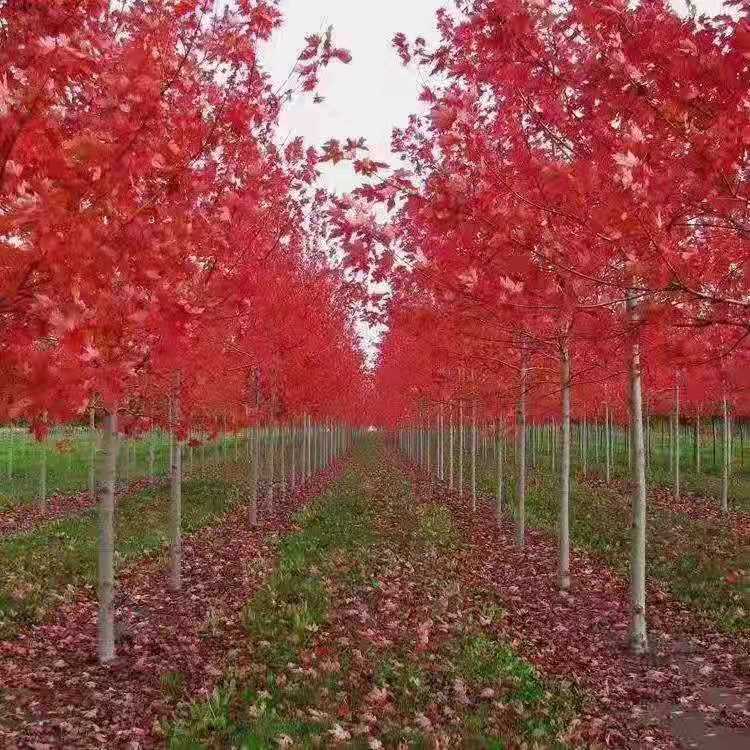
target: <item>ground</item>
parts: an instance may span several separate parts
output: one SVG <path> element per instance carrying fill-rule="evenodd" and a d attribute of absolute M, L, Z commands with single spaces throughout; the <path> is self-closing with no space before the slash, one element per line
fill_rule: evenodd
<path fill-rule="evenodd" d="M 262 508 L 260 528 L 248 529 L 244 479 L 230 472 L 187 500 L 197 518 L 185 546 L 185 589 L 177 595 L 166 590 L 163 554 L 132 557 L 122 570 L 119 612 L 123 625 L 116 664 L 102 668 L 95 663 L 95 600 L 91 588 L 80 582 L 34 626 L 21 624 L 0 648 L 0 740 L 8 747 L 163 747 L 181 748 L 350 747 L 459 747 L 476 748 L 669 747 L 744 748 L 750 743 L 748 638 L 742 619 L 711 613 L 711 598 L 682 595 L 676 568 L 656 563 L 649 584 L 650 655 L 635 659 L 627 651 L 627 573 L 611 549 L 596 549 L 586 523 L 575 532 L 572 592 L 560 595 L 556 586 L 556 541 L 549 527 L 543 481 L 531 489 L 530 526 L 523 549 L 516 545 L 512 518 L 495 519 L 492 498 L 484 494 L 474 514 L 467 499 L 420 473 L 374 437 L 303 489 Z M 599 492 L 609 535 L 619 539 L 618 515 L 612 516 L 619 488 Z M 706 559 L 726 553 L 722 544 L 704 549 Z M 202 497 L 214 497 L 215 512 L 208 517 Z M 582 500 L 577 515 L 587 519 L 588 500 Z M 661 497 L 654 506 L 660 515 L 668 501 Z"/>

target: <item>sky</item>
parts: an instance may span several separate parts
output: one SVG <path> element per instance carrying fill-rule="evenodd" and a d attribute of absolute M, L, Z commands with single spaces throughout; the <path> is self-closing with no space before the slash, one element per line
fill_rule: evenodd
<path fill-rule="evenodd" d="M 421 35 L 429 41 L 436 40 L 435 13 L 439 7 L 453 4 L 451 0 L 281 0 L 286 23 L 264 50 L 264 65 L 280 85 L 286 79 L 308 34 L 324 31 L 333 24 L 335 45 L 348 48 L 354 57 L 350 65 L 334 64 L 322 71 L 320 93 L 326 98 L 322 104 L 313 104 L 309 97 L 299 97 L 284 113 L 281 124 L 281 136 L 301 136 L 311 145 L 319 145 L 331 138 L 364 137 L 368 142 L 373 156 L 390 163 L 394 162 L 389 148 L 392 127 L 405 125 L 409 114 L 423 110 L 417 98 L 422 87 L 416 66 L 404 68 L 391 43 L 394 35 L 401 31 L 410 39 Z M 340 165 L 325 172 L 324 181 L 327 186 L 340 192 L 349 190 L 359 182 L 352 171 Z M 699 13 L 717 14 L 722 9 L 722 0 L 694 0 Z M 683 12 L 686 7 L 685 0 L 673 0 L 674 6 Z"/>
<path fill-rule="evenodd" d="M 349 65 L 335 63 L 322 71 L 320 92 L 326 101 L 315 105 L 309 97 L 299 97 L 286 108 L 281 120 L 280 134 L 284 139 L 302 136 L 308 145 L 319 146 L 331 138 L 364 137 L 369 145 L 371 158 L 391 164 L 397 163 L 390 150 L 391 133 L 394 126 L 405 126 L 410 114 L 422 112 L 424 107 L 417 99 L 423 84 L 416 66 L 404 67 L 392 45 L 393 36 L 401 31 L 410 39 L 421 35 L 430 42 L 439 40 L 435 26 L 435 12 L 442 6 L 453 5 L 451 0 L 281 0 L 285 23 L 263 50 L 263 64 L 280 86 L 287 78 L 308 34 L 323 32 L 332 24 L 334 43 L 349 50 L 354 58 Z M 325 186 L 339 193 L 352 189 L 361 181 L 347 164 L 323 169 L 322 181 Z M 361 324 L 359 331 L 368 360 L 372 362 L 376 349 L 378 333 Z M 724 0 L 693 0 L 699 13 L 714 14 L 721 12 Z M 686 0 L 671 0 L 679 12 L 686 12 Z"/>
<path fill-rule="evenodd" d="M 437 39 L 434 16 L 445 0 L 285 0 L 281 3 L 286 22 L 264 51 L 264 64 L 277 82 L 284 82 L 308 34 L 324 31 L 332 24 L 334 28 L 334 44 L 350 50 L 354 58 L 349 65 L 333 64 L 322 71 L 320 93 L 326 98 L 322 104 L 313 104 L 309 97 L 298 97 L 281 118 L 281 135 L 301 136 L 312 145 L 318 145 L 333 137 L 341 139 L 351 136 L 364 137 L 369 144 L 371 156 L 390 163 L 392 159 L 389 147 L 392 127 L 406 123 L 409 114 L 418 109 L 417 98 L 421 88 L 416 68 L 404 68 L 391 44 L 393 36 L 400 31 L 411 38 L 421 35 L 428 39 Z M 358 182 L 351 169 L 339 165 L 326 171 L 324 181 L 327 186 L 340 192 L 353 188 Z"/>

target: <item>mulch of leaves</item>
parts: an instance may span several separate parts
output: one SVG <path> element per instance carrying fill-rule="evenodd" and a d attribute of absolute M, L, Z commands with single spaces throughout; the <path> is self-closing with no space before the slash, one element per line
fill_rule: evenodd
<path fill-rule="evenodd" d="M 273 535 L 291 529 L 293 515 L 337 476 L 341 468 L 340 463 L 317 475 L 302 489 L 275 502 L 273 509 L 260 513 L 260 525 L 254 529 L 247 524 L 247 508 L 241 505 L 218 525 L 183 540 L 183 589 L 177 593 L 167 590 L 162 558 L 150 558 L 127 569 L 119 577 L 117 618 L 120 632 L 117 660 L 106 666 L 99 665 L 96 658 L 96 599 L 94 591 L 86 589 L 54 612 L 52 621 L 26 631 L 14 641 L 0 643 L 0 746 L 12 748 L 145 748 L 164 744 L 159 720 L 172 715 L 178 701 L 186 695 L 208 695 L 221 675 L 228 654 L 242 642 L 240 611 L 274 565 Z"/>
<path fill-rule="evenodd" d="M 676 498 L 672 490 L 668 487 L 653 485 L 649 487 L 649 502 L 672 513 L 688 515 L 692 520 L 705 521 L 730 529 L 737 538 L 746 539 L 750 533 L 750 513 L 730 507 L 727 513 L 722 512 L 719 501 L 716 497 L 707 496 L 682 490 L 680 498 Z M 611 494 L 613 490 L 624 497 L 629 496 L 629 488 L 627 483 L 620 480 L 614 481 L 609 484 L 599 477 L 591 477 L 586 480 L 586 485 Z"/>
<path fill-rule="evenodd" d="M 49 497 L 44 504 L 34 503 L 26 503 L 18 505 L 0 514 L 0 538 L 32 531 L 39 526 L 57 520 L 81 513 L 96 507 L 97 498 L 88 491 L 75 494 L 56 494 Z M 135 494 L 164 480 L 156 480 L 142 479 L 130 483 L 127 489 L 122 488 L 115 493 L 118 499 L 127 494 Z"/>
<path fill-rule="evenodd" d="M 368 541 L 354 549 L 335 549 L 309 574 L 322 576 L 329 597 L 327 612 L 299 652 L 278 662 L 268 642 L 235 671 L 244 682 L 237 691 L 242 697 L 236 711 L 249 747 L 366 747 L 372 749 L 422 747 L 467 747 L 488 748 L 553 747 L 556 737 L 565 733 L 575 711 L 565 687 L 546 682 L 508 647 L 499 630 L 503 627 L 483 593 L 462 585 L 461 559 L 455 553 L 461 542 L 452 527 L 448 511 L 436 504 L 417 506 L 403 475 L 381 457 L 378 465 L 365 464 L 362 485 L 367 511 Z M 236 734 L 211 734 L 190 739 L 211 747 L 227 747 Z"/>
<path fill-rule="evenodd" d="M 548 675 L 573 680 L 595 698 L 594 710 L 583 714 L 578 738 L 588 746 L 600 743 L 608 747 L 669 747 L 690 746 L 692 732 L 745 738 L 750 727 L 750 644 L 746 638 L 732 637 L 713 630 L 651 580 L 649 584 L 647 608 L 650 630 L 651 654 L 638 658 L 628 652 L 629 606 L 628 581 L 597 559 L 578 550 L 571 552 L 572 590 L 564 594 L 557 589 L 557 541 L 549 534 L 527 528 L 525 548 L 517 547 L 512 521 L 506 518 L 498 529 L 491 503 L 482 503 L 476 514 L 470 511 L 470 500 L 429 482 L 404 465 L 416 480 L 420 499 L 449 505 L 467 547 L 460 564 L 467 588 L 495 588 L 507 611 L 503 621 L 516 649 Z"/>

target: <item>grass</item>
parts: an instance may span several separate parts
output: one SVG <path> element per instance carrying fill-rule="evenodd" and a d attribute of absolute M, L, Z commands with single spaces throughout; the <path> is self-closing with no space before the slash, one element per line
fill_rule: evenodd
<path fill-rule="evenodd" d="M 263 664 L 272 674 L 268 683 L 247 678 L 241 684 L 230 674 L 216 690 L 210 700 L 194 703 L 188 714 L 170 728 L 170 748 L 228 747 L 263 748 L 275 745 L 274 738 L 288 736 L 302 742 L 323 732 L 329 724 L 286 717 L 280 712 L 280 691 L 273 673 L 298 660 L 300 651 L 309 645 L 318 629 L 327 618 L 330 604 L 325 578 L 336 569 L 345 572 L 347 559 L 353 561 L 371 541 L 370 512 L 364 503 L 357 477 L 350 472 L 331 489 L 321 500 L 299 515 L 297 521 L 301 529 L 280 542 L 278 569 L 244 609 L 243 622 L 249 640 L 260 647 Z M 316 700 L 318 691 L 326 686 L 310 681 L 294 696 L 299 705 Z"/>
<path fill-rule="evenodd" d="M 39 443 L 23 428 L 0 428 L 0 513 L 18 505 L 37 501 L 40 496 L 42 466 L 46 465 L 46 498 L 56 494 L 72 494 L 88 490 L 92 453 L 97 438 L 87 428 L 75 427 L 54 429 L 45 441 Z M 169 472 L 169 439 L 165 433 L 153 432 L 140 439 L 122 439 L 118 461 L 118 482 L 124 483 L 148 476 L 150 472 L 150 453 L 153 448 L 155 476 L 167 476 Z M 192 456 L 197 464 L 234 450 L 240 439 L 232 437 L 216 443 L 193 449 Z M 186 448 L 185 457 L 186 466 L 190 463 L 191 450 Z"/>
<path fill-rule="evenodd" d="M 647 545 L 648 574 L 662 583 L 680 600 L 688 605 L 700 616 L 726 632 L 750 632 L 750 591 L 746 583 L 730 583 L 732 571 L 750 571 L 750 553 L 746 545 L 739 544 L 736 535 L 722 522 L 693 517 L 689 513 L 677 512 L 655 502 L 650 502 L 648 512 Z M 580 474 L 573 478 L 571 490 L 571 538 L 574 544 L 593 552 L 623 574 L 628 573 L 630 542 L 630 502 L 622 487 L 590 486 Z M 546 468 L 539 471 L 531 470 L 526 502 L 527 524 L 556 534 L 558 519 L 558 480 Z M 481 490 L 487 494 L 494 494 L 496 486 L 493 466 L 479 472 Z M 505 497 L 512 500 L 515 495 L 515 484 L 507 466 Z M 741 481 L 742 492 L 750 493 L 750 481 Z"/>
<path fill-rule="evenodd" d="M 410 484 L 394 467 L 381 471 L 382 453 L 371 444 L 362 449 L 357 465 L 308 511 L 298 517 L 299 530 L 281 542 L 279 569 L 245 607 L 246 657 L 231 665 L 210 699 L 193 702 L 167 729 L 171 750 L 210 748 L 329 747 L 368 748 L 376 738 L 385 747 L 433 748 L 436 731 L 450 737 L 450 747 L 503 748 L 507 746 L 565 747 L 560 740 L 578 710 L 580 699 L 567 686 L 550 683 L 510 648 L 497 631 L 489 632 L 479 621 L 502 624 L 502 617 L 490 595 L 475 614 L 471 609 L 482 592 L 463 591 L 460 582 L 460 543 L 449 510 L 437 505 L 416 502 Z M 427 651 L 416 650 L 408 609 L 415 601 L 436 602 L 446 595 L 462 628 L 450 637 L 440 638 Z M 412 585 L 386 619 L 404 617 L 399 633 L 389 630 L 390 645 L 376 647 L 340 614 L 357 602 L 376 613 L 386 588 L 390 598 L 408 580 Z M 433 728 L 427 714 L 436 717 L 435 703 L 452 708 L 452 719 Z M 388 705 L 372 706 L 372 695 L 377 690 L 388 696 Z M 376 482 L 382 488 L 383 496 L 372 500 L 367 494 Z M 470 696 L 464 703 L 456 693 L 464 683 Z M 370 731 L 361 729 L 366 716 L 374 716 Z M 493 702 L 488 696 L 495 695 L 504 702 Z"/>
<path fill-rule="evenodd" d="M 82 514 L 43 525 L 31 532 L 0 539 L 0 567 L 4 571 L 0 583 L 0 639 L 11 638 L 22 626 L 41 621 L 51 607 L 80 586 L 95 584 L 97 571 L 97 515 L 95 509 Z M 122 498 L 118 503 L 116 517 L 116 564 L 119 568 L 128 561 L 158 552 L 166 545 L 169 487 L 157 487 Z M 209 525 L 231 510 L 240 500 L 239 485 L 231 478 L 231 467 L 227 467 L 226 475 L 207 476 L 184 480 L 182 495 L 183 506 L 182 529 L 184 534 L 189 534 Z"/>

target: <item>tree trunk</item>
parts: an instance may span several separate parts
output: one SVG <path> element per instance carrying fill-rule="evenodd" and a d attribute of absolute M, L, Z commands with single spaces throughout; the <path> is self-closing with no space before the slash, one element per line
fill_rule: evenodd
<path fill-rule="evenodd" d="M 98 559 L 98 656 L 100 663 L 107 663 L 115 658 L 114 629 L 114 591 L 115 587 L 114 572 L 114 512 L 115 482 L 117 455 L 117 416 L 115 412 L 104 414 L 99 470 Z"/>
<path fill-rule="evenodd" d="M 46 504 L 47 494 L 47 461 L 46 438 L 37 444 L 40 452 L 40 463 L 39 470 L 40 474 L 39 478 L 38 499 L 38 503 L 42 508 Z"/>
<path fill-rule="evenodd" d="M 182 478 L 182 443 L 179 438 L 175 436 L 175 426 L 180 420 L 180 406 L 179 393 L 176 392 L 172 404 L 170 432 L 173 447 L 170 480 L 170 498 L 168 528 L 170 568 L 169 573 L 169 587 L 173 592 L 181 589 L 181 569 L 182 555 L 181 522 L 182 509 L 181 502 Z M 179 389 L 179 377 L 176 388 Z"/>
<path fill-rule="evenodd" d="M 496 519 L 498 527 L 501 525 L 502 519 L 503 484 L 503 436 L 499 422 L 497 428 L 497 481 L 496 504 Z"/>
<path fill-rule="evenodd" d="M 609 484 L 611 480 L 611 419 L 608 404 L 605 404 L 605 474 L 606 482 Z"/>
<path fill-rule="evenodd" d="M 426 471 L 429 478 L 431 478 L 431 440 L 430 419 L 429 414 L 426 421 L 425 436 L 426 467 Z"/>
<path fill-rule="evenodd" d="M 89 491 L 93 498 L 96 491 L 96 445 L 97 439 L 95 425 L 95 412 L 92 406 L 89 411 L 89 435 L 91 444 L 90 446 L 89 469 Z"/>
<path fill-rule="evenodd" d="M 439 442 L 438 446 L 439 450 L 439 458 L 438 479 L 442 482 L 445 478 L 444 464 L 445 442 L 444 417 L 444 405 L 441 401 L 438 422 L 438 426 Z"/>
<path fill-rule="evenodd" d="M 477 503 L 476 470 L 477 458 L 477 440 L 476 401 L 473 401 L 472 406 L 472 434 L 471 451 L 472 455 L 471 474 L 472 511 L 476 513 Z"/>
<path fill-rule="evenodd" d="M 525 360 L 522 359 L 520 374 L 520 392 L 518 404 L 518 465 L 517 470 L 518 474 L 517 485 L 517 532 L 516 539 L 518 547 L 523 547 L 525 543 L 525 509 L 526 487 L 526 369 Z"/>
<path fill-rule="evenodd" d="M 454 488 L 454 435 L 453 412 L 452 405 L 450 410 L 449 425 L 449 489 L 451 492 Z"/>
<path fill-rule="evenodd" d="M 274 501 L 274 477 L 275 467 L 274 463 L 275 459 L 275 448 L 274 444 L 275 440 L 274 427 L 269 427 L 267 431 L 268 470 L 268 478 L 267 499 L 270 511 L 273 511 Z"/>
<path fill-rule="evenodd" d="M 712 460 L 714 470 L 717 464 L 716 461 L 717 457 L 716 452 L 716 421 L 713 415 L 711 419 L 712 433 L 712 447 L 713 458 Z"/>
<path fill-rule="evenodd" d="M 260 440 L 258 427 L 250 428 L 249 439 L 251 445 L 250 466 L 250 495 L 249 522 L 251 527 L 256 527 L 258 523 L 258 515 L 257 511 L 258 507 L 259 482 L 260 462 L 259 454 L 260 448 Z"/>
<path fill-rule="evenodd" d="M 313 446 L 314 432 L 311 417 L 308 415 L 308 432 L 307 455 L 307 462 L 308 478 L 312 478 L 313 468 L 312 460 L 313 454 Z"/>
<path fill-rule="evenodd" d="M 585 412 L 581 426 L 582 432 L 582 463 L 583 475 L 586 476 L 588 471 L 588 427 Z"/>
<path fill-rule="evenodd" d="M 679 383 L 676 378 L 675 384 L 674 421 L 674 496 L 678 501 L 680 498 L 680 392 Z"/>
<path fill-rule="evenodd" d="M 459 445 L 458 474 L 458 487 L 459 495 L 463 496 L 463 475 L 464 453 L 464 436 L 463 413 L 463 402 L 459 400 L 459 423 L 458 427 L 459 431 Z"/>
<path fill-rule="evenodd" d="M 173 435 L 170 426 L 169 437 L 169 462 L 170 472 L 173 465 L 173 454 L 174 450 L 173 439 Z M 171 427 L 173 420 L 173 414 L 171 398 L 168 402 L 168 422 Z"/>
<path fill-rule="evenodd" d="M 723 513 L 728 513 L 728 491 L 731 460 L 730 426 L 728 404 L 726 394 L 724 394 L 722 406 L 723 406 L 723 455 L 722 478 L 721 501 L 721 509 Z"/>
<path fill-rule="evenodd" d="M 631 595 L 632 619 L 630 640 L 632 649 L 637 655 L 648 652 L 648 643 L 646 617 L 646 490 L 645 463 L 643 432 L 640 347 L 635 330 L 632 348 L 630 375 L 630 397 L 633 453 L 633 477 L 631 560 Z M 637 304 L 634 296 L 629 296 L 627 304 L 632 324 L 637 324 Z"/>
<path fill-rule="evenodd" d="M 290 446 L 291 474 L 290 480 L 292 493 L 296 488 L 296 430 L 294 426 L 294 422 L 293 421 L 290 430 Z"/>
<path fill-rule="evenodd" d="M 569 526 L 570 474 L 570 429 L 571 407 L 571 371 L 569 351 L 566 344 L 561 352 L 562 420 L 562 440 L 560 488 L 559 529 L 559 588 L 564 591 L 570 589 L 570 549 Z"/>
<path fill-rule="evenodd" d="M 12 479 L 14 471 L 13 461 L 14 457 L 14 453 L 15 431 L 12 424 L 10 426 L 10 432 L 8 442 L 8 451 L 7 474 L 9 479 Z"/>
<path fill-rule="evenodd" d="M 700 430 L 700 415 L 696 413 L 695 430 L 695 464 L 696 474 L 700 475 L 701 471 L 701 448 L 700 437 L 701 439 Z"/>

